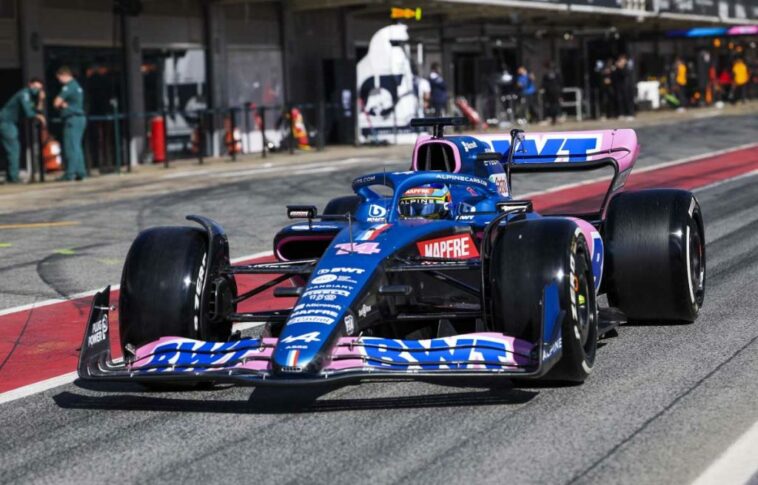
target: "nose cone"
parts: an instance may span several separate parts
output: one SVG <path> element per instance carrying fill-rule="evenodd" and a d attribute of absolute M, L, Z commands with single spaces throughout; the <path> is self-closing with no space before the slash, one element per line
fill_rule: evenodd
<path fill-rule="evenodd" d="M 320 371 L 323 359 L 320 355 L 329 335 L 330 327 L 326 325 L 317 323 L 305 323 L 285 327 L 281 335 L 273 354 L 273 363 L 274 371 L 278 373 L 299 374 L 306 373 L 310 374 Z"/>

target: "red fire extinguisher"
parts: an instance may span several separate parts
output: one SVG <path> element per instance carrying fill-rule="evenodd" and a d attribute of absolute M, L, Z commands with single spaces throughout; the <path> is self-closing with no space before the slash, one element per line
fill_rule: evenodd
<path fill-rule="evenodd" d="M 150 142 L 153 155 L 153 159 L 154 163 L 163 163 L 166 159 L 166 135 L 164 119 L 160 116 L 156 116 L 151 119 L 151 135 Z"/>

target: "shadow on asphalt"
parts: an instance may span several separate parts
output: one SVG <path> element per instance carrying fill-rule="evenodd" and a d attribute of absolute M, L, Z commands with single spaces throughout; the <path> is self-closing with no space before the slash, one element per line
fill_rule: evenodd
<path fill-rule="evenodd" d="M 255 387 L 248 400 L 218 400 L 211 391 L 204 396 L 183 397 L 172 394 L 145 393 L 144 389 L 137 385 L 94 385 L 88 382 L 86 389 L 109 392 L 114 394 L 96 396 L 63 391 L 53 397 L 56 404 L 65 409 L 190 412 L 202 413 L 279 414 L 422 408 L 438 408 L 464 406 L 519 405 L 531 401 L 539 392 L 504 387 L 501 380 L 497 386 L 486 386 L 473 389 L 475 383 L 454 380 L 443 384 L 468 389 L 459 392 L 424 394 L 414 396 L 318 399 L 323 396 L 344 386 L 335 385 L 329 386 L 286 388 L 278 387 Z"/>

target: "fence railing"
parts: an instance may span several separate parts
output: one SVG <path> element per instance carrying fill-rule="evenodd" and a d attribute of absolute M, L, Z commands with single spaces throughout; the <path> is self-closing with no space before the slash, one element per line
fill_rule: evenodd
<path fill-rule="evenodd" d="M 210 156 L 228 156 L 235 161 L 239 155 L 258 154 L 265 158 L 271 150 L 293 153 L 297 150 L 323 150 L 329 130 L 326 119 L 329 113 L 341 109 L 338 105 L 321 102 L 284 105 L 256 105 L 252 103 L 221 109 L 164 110 L 139 113 L 122 113 L 114 106 L 113 113 L 87 114 L 87 126 L 83 140 L 86 168 L 89 173 L 95 168 L 102 173 L 128 171 L 134 158 L 143 163 L 163 163 L 167 168 L 172 160 L 194 158 L 201 164 Z M 38 123 L 32 121 L 26 125 L 27 166 L 33 180 L 44 181 L 46 174 L 44 148 L 48 139 L 41 136 L 43 131 Z M 49 118 L 46 130 L 62 146 L 63 120 L 57 117 Z"/>

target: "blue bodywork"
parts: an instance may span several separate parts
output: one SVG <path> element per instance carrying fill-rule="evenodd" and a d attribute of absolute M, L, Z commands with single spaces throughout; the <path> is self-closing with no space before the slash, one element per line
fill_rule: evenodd
<path fill-rule="evenodd" d="M 474 290 L 482 298 L 480 249 L 488 228 L 515 220 L 532 220 L 544 217 L 530 210 L 511 210 L 520 202 L 512 199 L 502 159 L 481 154 L 509 149 L 499 141 L 485 141 L 469 136 L 455 136 L 431 140 L 454 147 L 456 171 L 377 172 L 356 178 L 351 187 L 360 200 L 351 217 L 301 221 L 283 228 L 275 240 L 275 253 L 282 264 L 288 264 L 286 255 L 277 244 L 292 240 L 301 250 L 314 252 L 314 263 L 298 277 L 307 279 L 293 308 L 275 335 L 229 342 L 206 342 L 177 338 L 162 339 L 137 349 L 137 361 L 117 368 L 111 361 L 108 340 L 89 346 L 86 337 L 107 320 L 108 292 L 95 296 L 78 372 L 83 378 L 172 376 L 176 378 L 266 382 L 319 381 L 343 371 L 345 376 L 394 375 L 405 372 L 468 372 L 474 374 L 494 372 L 540 376 L 562 357 L 562 312 L 558 285 L 554 282 L 544 287 L 542 298 L 542 319 L 538 342 L 528 342 L 478 328 L 474 333 L 427 339 L 404 340 L 377 336 L 362 336 L 363 331 L 383 320 L 392 304 L 378 291 L 392 280 L 390 273 L 405 264 L 432 264 L 437 272 L 445 272 L 445 264 L 452 264 L 479 279 Z M 452 201 L 446 219 L 403 219 L 398 212 L 398 200 L 408 189 L 431 185 L 449 187 Z M 567 161 L 585 161 L 587 151 L 597 147 L 593 140 L 577 138 L 545 143 L 540 149 L 526 142 L 525 155 L 544 156 L 568 149 L 580 153 Z M 600 288 L 604 256 L 602 239 L 588 222 L 571 218 L 583 234 L 590 250 L 595 290 Z M 443 258 L 421 253 L 425 244 L 440 248 L 447 244 Z M 221 229 L 202 221 L 212 235 L 227 241 Z M 357 360 L 357 367 L 340 367 L 339 358 Z M 295 258 L 294 264 L 308 264 L 305 258 Z M 520 363 L 507 360 L 520 352 Z M 248 363 L 257 361 L 266 361 L 262 368 Z M 483 300 L 475 300 L 480 313 Z M 266 273 L 277 274 L 277 266 Z M 520 163 L 533 162 L 527 156 Z"/>

